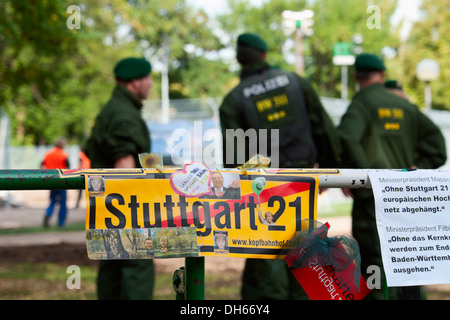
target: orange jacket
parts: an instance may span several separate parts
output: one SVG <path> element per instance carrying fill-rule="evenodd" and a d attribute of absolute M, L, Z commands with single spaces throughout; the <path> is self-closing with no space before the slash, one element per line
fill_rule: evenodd
<path fill-rule="evenodd" d="M 63 149 L 56 147 L 47 152 L 42 163 L 42 168 L 49 169 L 68 169 L 69 167 L 68 157 L 66 152 Z"/>
<path fill-rule="evenodd" d="M 90 160 L 83 151 L 80 151 L 79 155 L 80 159 L 80 169 L 89 169 L 90 167 Z"/>

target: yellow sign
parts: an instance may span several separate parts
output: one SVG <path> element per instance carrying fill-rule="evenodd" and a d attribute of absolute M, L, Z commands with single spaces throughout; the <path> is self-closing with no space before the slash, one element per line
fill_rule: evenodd
<path fill-rule="evenodd" d="M 245 176 L 238 170 L 204 170 L 197 166 L 190 171 L 175 169 L 164 170 L 161 174 L 155 170 L 146 169 L 138 173 L 122 174 L 111 172 L 90 170 L 86 177 L 87 214 L 86 219 L 87 246 L 90 259 L 139 259 L 196 256 L 220 256 L 273 259 L 280 255 L 280 250 L 301 228 L 301 220 L 310 219 L 316 220 L 316 205 L 318 189 L 318 175 L 292 174 L 292 170 L 270 169 L 248 170 Z M 184 190 L 197 184 L 194 190 L 203 190 L 199 196 Z M 207 183 L 207 193 L 198 185 Z"/>

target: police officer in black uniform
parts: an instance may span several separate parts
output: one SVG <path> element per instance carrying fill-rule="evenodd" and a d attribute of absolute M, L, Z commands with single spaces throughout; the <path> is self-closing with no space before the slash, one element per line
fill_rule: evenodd
<path fill-rule="evenodd" d="M 239 36 L 237 42 L 237 59 L 241 66 L 240 82 L 224 99 L 220 109 L 220 118 L 224 141 L 224 165 L 231 168 L 240 165 L 253 156 L 249 150 L 252 146 L 245 146 L 245 161 L 240 161 L 237 152 L 242 142 L 233 137 L 227 136 L 227 129 L 255 129 L 259 138 L 260 129 L 269 129 L 268 135 L 260 136 L 267 141 L 271 141 L 271 129 L 279 130 L 279 168 L 310 168 L 318 164 L 321 167 L 338 167 L 340 154 L 340 143 L 333 124 L 309 82 L 295 73 L 286 71 L 270 66 L 266 61 L 267 43 L 256 34 L 244 33 Z M 286 266 L 274 272 L 274 260 L 258 259 L 247 259 L 243 277 L 242 299 L 278 299 L 282 300 L 304 298 L 305 294 L 300 286 Z M 235 152 L 230 162 L 230 150 Z M 227 148 L 227 144 L 233 145 L 234 149 Z"/>

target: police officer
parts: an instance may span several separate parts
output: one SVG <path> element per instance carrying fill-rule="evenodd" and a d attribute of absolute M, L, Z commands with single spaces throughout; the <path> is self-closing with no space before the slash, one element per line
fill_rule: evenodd
<path fill-rule="evenodd" d="M 253 156 L 249 150 L 252 146 L 245 146 L 245 160 L 240 162 L 238 156 L 235 152 L 231 161 L 227 151 L 238 151 L 237 145 L 243 145 L 242 141 L 238 141 L 227 136 L 227 129 L 240 129 L 244 130 L 255 129 L 258 135 L 261 129 L 279 129 L 279 166 L 283 168 L 289 167 L 298 168 L 310 168 L 319 163 L 321 167 L 336 167 L 339 159 L 340 146 L 334 126 L 309 82 L 292 72 L 285 71 L 272 67 L 266 62 L 267 44 L 262 38 L 255 34 L 245 33 L 239 36 L 237 40 L 237 59 L 241 66 L 240 82 L 224 99 L 220 107 L 220 118 L 224 141 L 224 167 L 235 167 L 241 164 Z M 272 277 L 274 269 L 274 260 L 258 259 L 247 259 L 243 276 L 242 299 L 292 299 L 305 297 L 301 287 L 287 268 L 279 269 Z M 267 135 L 267 141 L 261 141 L 264 143 L 271 140 L 269 131 Z M 233 145 L 234 149 L 227 148 L 227 144 Z"/>
<path fill-rule="evenodd" d="M 85 149 L 87 156 L 91 159 L 91 168 L 136 168 L 139 163 L 138 154 L 150 152 L 150 134 L 145 122 L 141 117 L 142 101 L 146 99 L 153 84 L 151 76 L 151 64 L 144 59 L 131 57 L 122 60 L 115 66 L 114 71 L 117 84 L 108 103 L 104 106 L 96 119 L 92 132 Z M 110 261 L 101 261 L 98 276 L 98 293 L 99 299 L 152 299 L 154 276 L 153 260 L 112 260 Z"/>
<path fill-rule="evenodd" d="M 396 80 L 388 80 L 386 81 L 385 82 L 385 86 L 388 91 L 396 95 L 401 98 L 405 99 L 409 102 L 411 102 L 411 98 L 406 95 L 400 82 Z"/>
<path fill-rule="evenodd" d="M 359 85 L 360 91 L 356 94 L 342 119 L 338 130 L 341 138 L 343 151 L 342 156 L 343 166 L 350 168 L 394 169 L 422 168 L 427 169 L 438 168 L 446 162 L 446 150 L 444 138 L 439 128 L 414 105 L 385 89 L 385 66 L 380 58 L 372 54 L 360 54 L 355 61 L 355 70 L 354 77 Z M 375 218 L 375 207 L 372 190 L 364 189 L 352 189 L 354 200 L 352 212 L 352 232 L 359 244 L 361 256 L 361 273 L 366 276 L 367 267 L 371 265 L 379 266 L 382 270 L 381 254 Z M 389 288 L 389 299 L 401 298 L 402 289 L 396 290 Z M 383 299 L 383 291 L 374 289 L 368 298 Z"/>

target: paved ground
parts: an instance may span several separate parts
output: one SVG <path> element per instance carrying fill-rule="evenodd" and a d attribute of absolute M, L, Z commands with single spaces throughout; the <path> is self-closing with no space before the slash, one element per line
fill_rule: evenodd
<path fill-rule="evenodd" d="M 14 229 L 28 227 L 42 226 L 44 214 L 46 208 L 49 202 L 49 191 L 15 191 L 10 193 L 15 202 L 21 203 L 21 207 L 12 207 L 4 206 L 0 208 L 0 229 Z M 0 246 L 31 245 L 45 244 L 70 243 L 83 243 L 85 240 L 85 231 L 70 232 L 49 232 L 33 234 L 0 235 Z M 76 208 L 76 203 L 78 196 L 78 190 L 68 190 L 68 207 L 67 224 L 77 223 L 85 221 L 86 209 L 85 210 L 84 192 L 79 204 L 79 208 Z M 57 224 L 57 207 L 50 222 L 53 227 Z"/>

